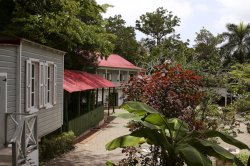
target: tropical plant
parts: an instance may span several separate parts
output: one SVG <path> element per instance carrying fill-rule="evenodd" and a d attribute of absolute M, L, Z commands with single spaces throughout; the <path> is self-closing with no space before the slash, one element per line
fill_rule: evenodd
<path fill-rule="evenodd" d="M 250 150 L 248 146 L 232 137 L 214 130 L 196 131 L 189 131 L 188 125 L 180 119 L 176 118 L 168 118 L 153 108 L 143 103 L 139 102 L 131 102 L 133 101 L 123 104 L 122 108 L 126 110 L 130 113 L 133 113 L 141 123 L 142 127 L 135 130 L 130 133 L 130 134 L 118 137 L 106 144 L 106 150 L 112 150 L 118 148 L 134 147 L 138 147 L 144 144 L 152 145 L 160 149 L 158 156 L 157 155 L 158 161 L 157 165 L 165 165 L 172 166 L 183 165 L 183 162 L 190 166 L 212 166 L 212 162 L 209 156 L 212 156 L 224 160 L 230 160 L 235 162 L 237 166 L 245 166 L 237 157 L 215 143 L 210 142 L 205 138 L 209 138 L 220 137 L 224 141 L 241 149 L 245 149 Z M 140 163 L 139 159 L 137 159 L 137 163 Z M 109 163 L 111 166 L 112 164 L 110 161 Z"/>
<path fill-rule="evenodd" d="M 236 62 L 243 63 L 249 60 L 250 56 L 250 24 L 245 24 L 242 22 L 241 21 L 239 25 L 233 24 L 228 24 L 226 25 L 228 32 L 223 33 L 222 36 L 226 39 L 226 43 L 222 46 L 222 51 L 224 59 L 224 63 L 227 64 L 231 64 Z"/>

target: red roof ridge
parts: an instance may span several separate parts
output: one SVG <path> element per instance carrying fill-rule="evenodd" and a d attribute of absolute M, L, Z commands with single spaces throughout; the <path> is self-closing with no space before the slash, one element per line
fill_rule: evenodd
<path fill-rule="evenodd" d="M 121 56 L 117 54 L 110 54 L 106 60 L 105 58 L 101 59 L 100 56 L 98 59 L 100 68 L 101 67 L 107 67 L 116 68 L 120 68 L 135 69 L 139 70 L 142 69 L 138 67 L 133 64 Z"/>

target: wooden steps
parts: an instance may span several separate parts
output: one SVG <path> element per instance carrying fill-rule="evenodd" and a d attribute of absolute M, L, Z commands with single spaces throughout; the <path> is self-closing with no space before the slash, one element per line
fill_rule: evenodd
<path fill-rule="evenodd" d="M 0 166 L 11 166 L 12 164 L 12 152 L 11 148 L 3 148 L 1 149 L 0 150 Z"/>

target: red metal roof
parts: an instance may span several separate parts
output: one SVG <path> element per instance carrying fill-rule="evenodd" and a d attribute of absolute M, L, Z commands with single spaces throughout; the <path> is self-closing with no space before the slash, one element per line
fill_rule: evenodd
<path fill-rule="evenodd" d="M 113 54 L 109 55 L 107 59 L 101 59 L 100 56 L 98 60 L 99 62 L 99 66 L 102 67 L 106 67 L 119 68 L 136 69 L 138 70 L 142 69 L 138 67 L 128 61 L 122 57 L 116 54 Z"/>
<path fill-rule="evenodd" d="M 63 84 L 64 89 L 70 93 L 74 92 L 87 90 L 101 88 L 115 87 L 115 85 L 111 82 L 95 74 L 91 74 L 86 72 L 81 71 L 69 70 L 64 70 L 64 86 Z"/>

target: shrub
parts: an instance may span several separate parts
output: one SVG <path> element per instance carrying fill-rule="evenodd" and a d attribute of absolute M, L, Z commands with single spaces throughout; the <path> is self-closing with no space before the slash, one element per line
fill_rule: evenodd
<path fill-rule="evenodd" d="M 71 131 L 69 132 L 65 132 L 61 134 L 57 135 L 54 135 L 48 138 L 44 138 L 39 145 L 39 156 L 41 161 L 42 161 L 54 158 L 73 149 L 74 149 L 74 142 L 75 136 L 73 132 Z"/>
<path fill-rule="evenodd" d="M 237 157 L 237 159 L 238 157 L 240 161 L 245 165 L 247 165 L 248 159 L 249 159 L 249 155 L 248 154 L 243 152 L 244 153 L 240 153 L 236 155 Z M 235 166 L 236 166 L 235 162 L 234 165 Z"/>
<path fill-rule="evenodd" d="M 199 104 L 200 104 L 203 94 L 201 90 L 202 86 L 202 77 L 198 75 L 193 71 L 182 68 L 181 65 L 174 65 L 164 64 L 155 67 L 155 71 L 149 76 L 145 76 L 141 75 L 136 78 L 131 79 L 124 89 L 124 92 L 127 96 L 127 100 L 134 101 L 138 101 L 143 102 L 151 106 L 167 117 L 171 118 L 176 117 L 180 118 L 189 124 L 190 128 L 197 129 L 202 128 L 202 123 L 196 121 L 195 118 L 194 108 Z"/>

